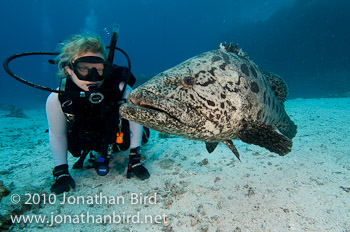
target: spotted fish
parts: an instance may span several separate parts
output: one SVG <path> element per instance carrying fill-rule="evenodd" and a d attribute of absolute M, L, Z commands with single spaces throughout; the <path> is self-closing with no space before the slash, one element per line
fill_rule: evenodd
<path fill-rule="evenodd" d="M 123 118 L 137 122 L 147 127 L 161 132 L 181 136 L 189 139 L 205 141 L 208 152 L 212 152 L 220 142 L 226 144 L 239 160 L 239 154 L 231 139 L 239 139 L 245 143 L 258 145 L 283 156 L 291 151 L 292 139 L 297 134 L 297 128 L 285 111 L 284 104 L 288 94 L 288 88 L 283 79 L 276 74 L 260 69 L 238 46 L 226 45 L 221 44 L 219 49 L 206 52 L 189 59 L 180 64 L 157 75 L 147 82 L 135 89 L 129 96 L 128 103 L 121 105 L 120 112 Z"/>

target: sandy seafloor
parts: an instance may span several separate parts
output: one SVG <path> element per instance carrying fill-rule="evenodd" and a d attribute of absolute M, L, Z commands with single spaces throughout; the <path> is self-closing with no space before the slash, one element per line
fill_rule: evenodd
<path fill-rule="evenodd" d="M 98 176 L 93 169 L 71 170 L 76 159 L 70 156 L 70 171 L 77 184 L 76 189 L 67 194 L 72 201 L 84 198 L 85 202 L 59 204 L 63 196 L 50 196 L 50 188 L 53 183 L 52 172 L 53 165 L 48 140 L 46 115 L 44 110 L 23 110 L 29 118 L 0 118 L 1 154 L 0 179 L 11 192 L 1 200 L 1 209 L 2 221 L 11 214 L 55 216 L 56 222 L 51 227 L 47 224 L 37 223 L 15 223 L 8 229 L 15 231 L 180 231 L 317 231 L 350 231 L 350 123 L 350 98 L 323 99 L 294 99 L 286 102 L 286 110 L 298 126 L 298 133 L 294 140 L 293 150 L 286 157 L 281 157 L 262 148 L 237 141 L 235 143 L 240 153 L 242 162 L 238 161 L 223 143 L 211 155 L 206 151 L 204 143 L 177 137 L 165 138 L 153 130 L 150 142 L 144 148 L 143 154 L 147 157 L 145 164 L 151 174 L 151 178 L 145 181 L 125 178 L 125 172 L 127 153 L 115 154 L 111 162 L 111 172 L 105 177 Z M 135 215 L 131 221 L 122 223 L 101 222 L 101 215 L 114 215 Z M 131 204 L 131 197 L 133 193 L 139 196 L 156 196 L 156 202 L 151 202 Z M 155 217 L 159 214 L 158 223 L 136 223 L 138 213 L 141 221 L 146 214 Z M 19 194 L 22 200 L 17 204 L 11 203 L 15 194 Z M 32 195 L 32 204 L 24 204 L 28 199 Z M 97 196 L 96 200 L 88 202 L 89 197 Z M 166 220 L 160 220 L 161 215 L 167 215 Z M 108 202 L 104 201 L 100 196 L 108 197 Z M 52 205 L 45 199 L 51 197 Z M 69 217 L 76 218 L 69 224 Z M 0 110 L 0 116 L 8 113 Z M 90 223 L 86 223 L 88 213 Z"/>

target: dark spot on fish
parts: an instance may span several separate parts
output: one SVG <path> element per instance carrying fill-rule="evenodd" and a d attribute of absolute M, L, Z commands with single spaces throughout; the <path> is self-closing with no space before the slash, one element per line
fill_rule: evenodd
<path fill-rule="evenodd" d="M 249 76 L 249 69 L 247 65 L 246 64 L 242 64 L 241 67 L 241 71 L 247 76 Z"/>
<path fill-rule="evenodd" d="M 220 114 L 216 115 L 216 117 L 219 121 L 220 118 L 220 115 L 218 115 Z"/>
<path fill-rule="evenodd" d="M 251 88 L 249 87 L 251 86 L 246 83 L 244 83 L 243 87 L 247 90 L 249 88 Z"/>
<path fill-rule="evenodd" d="M 214 72 L 216 69 L 214 66 L 212 69 L 208 71 L 212 76 L 215 76 Z"/>
<path fill-rule="evenodd" d="M 241 76 L 239 76 L 238 81 L 237 80 L 236 85 L 238 85 L 239 86 L 241 82 Z"/>
<path fill-rule="evenodd" d="M 213 106 L 215 106 L 215 102 L 208 100 L 207 101 L 208 105 Z"/>
<path fill-rule="evenodd" d="M 219 64 L 219 68 L 222 70 L 225 70 L 225 68 L 227 65 L 228 64 L 224 63 L 220 65 Z"/>
<path fill-rule="evenodd" d="M 223 103 L 221 103 L 220 106 L 223 110 L 225 108 L 225 104 Z"/>
<path fill-rule="evenodd" d="M 213 121 L 213 120 L 215 116 L 212 114 L 209 115 L 209 120 Z"/>
<path fill-rule="evenodd" d="M 194 101 L 195 101 L 194 97 L 191 93 L 190 95 L 190 98 Z"/>
<path fill-rule="evenodd" d="M 280 93 L 276 92 L 275 93 L 276 98 L 279 98 L 279 94 Z"/>
<path fill-rule="evenodd" d="M 217 61 L 221 60 L 221 57 L 217 56 L 213 56 L 211 60 L 213 63 Z"/>
<path fill-rule="evenodd" d="M 257 115 L 257 119 L 260 120 L 261 118 L 262 110 L 259 110 Z"/>
<path fill-rule="evenodd" d="M 272 89 L 277 99 L 279 96 L 279 92 L 277 90 L 276 86 L 272 86 Z"/>
<path fill-rule="evenodd" d="M 234 105 L 232 108 L 233 111 L 236 111 L 237 109 Z"/>
<path fill-rule="evenodd" d="M 221 93 L 221 98 L 224 99 L 226 98 L 226 95 Z"/>
<path fill-rule="evenodd" d="M 263 99 L 264 104 L 266 104 L 266 90 L 265 92 L 264 90 Z"/>
<path fill-rule="evenodd" d="M 215 81 L 214 79 L 210 79 L 204 83 L 200 84 L 202 83 L 198 84 L 202 86 L 207 86 L 216 82 Z"/>
<path fill-rule="evenodd" d="M 259 91 L 259 87 L 257 83 L 256 82 L 252 82 L 250 88 L 254 93 L 258 93 Z"/>
<path fill-rule="evenodd" d="M 229 92 L 237 92 L 237 88 L 236 90 L 234 83 L 229 81 L 230 82 L 227 82 L 226 86 L 223 88 Z"/>
<path fill-rule="evenodd" d="M 267 104 L 270 108 L 271 99 L 270 101 L 270 96 L 268 96 L 267 100 Z"/>
<path fill-rule="evenodd" d="M 257 73 L 254 67 L 252 66 L 250 66 L 250 69 L 254 77 L 257 78 Z"/>
<path fill-rule="evenodd" d="M 204 73 L 205 75 L 206 72 L 202 70 L 200 71 L 194 75 L 197 79 L 201 73 Z"/>

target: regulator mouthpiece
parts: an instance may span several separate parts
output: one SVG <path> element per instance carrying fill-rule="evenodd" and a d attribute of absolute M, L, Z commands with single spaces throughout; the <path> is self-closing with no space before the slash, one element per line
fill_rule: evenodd
<path fill-rule="evenodd" d="M 104 97 L 104 95 L 103 94 L 99 92 L 99 89 L 97 85 L 93 84 L 88 86 L 89 92 L 89 101 L 94 104 L 97 104 L 103 101 Z"/>

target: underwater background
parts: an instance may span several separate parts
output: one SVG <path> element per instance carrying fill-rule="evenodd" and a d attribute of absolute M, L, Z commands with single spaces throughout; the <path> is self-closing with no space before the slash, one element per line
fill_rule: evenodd
<path fill-rule="evenodd" d="M 150 0 L 137 1 L 133 0 L 99 0 L 53 1 L 37 0 L 33 1 L 16 0 L 2 2 L 0 13 L 1 30 L 0 61 L 13 54 L 32 51 L 55 51 L 59 42 L 76 33 L 92 32 L 101 36 L 108 46 L 113 23 L 121 25 L 117 46 L 125 50 L 131 58 L 133 72 L 138 80 L 138 85 L 156 74 L 200 53 L 217 48 L 221 42 L 235 42 L 261 67 L 279 74 L 287 81 L 290 91 L 290 98 L 311 98 L 340 96 L 349 95 L 350 87 L 349 73 L 350 33 L 347 27 L 350 23 L 350 1 L 342 0 L 265 0 L 225 0 L 209 1 L 184 0 L 172 1 Z M 31 107 L 43 107 L 49 93 L 29 87 L 14 80 L 0 68 L 0 104 L 12 104 Z M 31 56 L 14 60 L 10 64 L 10 68 L 21 77 L 34 83 L 54 88 L 59 84 L 55 76 L 57 68 L 46 61 L 53 56 Z M 125 65 L 125 58 L 116 56 L 115 63 Z"/>
<path fill-rule="evenodd" d="M 109 45 L 113 24 L 120 24 L 120 31 L 117 46 L 126 51 L 131 59 L 132 71 L 137 79 L 134 88 L 157 74 L 201 53 L 218 48 L 222 41 L 237 43 L 258 66 L 278 74 L 286 81 L 289 87 L 289 99 L 285 103 L 286 111 L 298 128 L 291 153 L 286 156 L 279 156 L 261 147 L 234 140 L 234 144 L 241 155 L 240 162 L 222 142 L 210 155 L 202 142 L 165 134 L 152 130 L 149 142 L 143 147 L 144 165 L 152 175 L 147 181 L 126 178 L 129 151 L 113 154 L 110 164 L 110 173 L 103 177 L 97 175 L 94 169 L 71 169 L 77 159 L 68 154 L 70 172 L 77 184 L 76 189 L 66 194 L 73 199 L 87 199 L 91 197 L 125 197 L 125 203 L 101 202 L 82 202 L 59 204 L 65 197 L 51 195 L 53 160 L 49 144 L 48 128 L 45 110 L 45 102 L 49 92 L 36 89 L 14 80 L 0 67 L 0 231 L 153 231 L 248 232 L 255 231 L 278 232 L 285 231 L 350 232 L 350 157 L 349 134 L 350 94 L 349 62 L 350 46 L 350 0 L 178 0 L 174 1 L 154 0 L 11 0 L 1 2 L 0 13 L 1 32 L 0 55 L 1 61 L 14 54 L 35 51 L 55 51 L 59 42 L 77 33 L 91 32 L 101 36 L 105 44 Z M 56 77 L 57 67 L 47 62 L 53 56 L 30 56 L 17 59 L 10 63 L 10 68 L 19 76 L 34 83 L 56 89 L 59 82 Z M 165 214 L 161 221 L 111 223 L 107 221 L 63 222 L 62 217 L 71 218 L 89 213 L 96 219 L 114 214 L 150 216 L 154 218 Z M 156 196 L 157 202 L 132 204 L 130 198 L 133 193 L 145 196 Z M 51 217 L 49 221 L 37 222 L 13 221 L 11 217 L 18 215 L 32 217 Z M 25 203 L 28 196 L 42 196 L 37 204 Z M 125 65 L 127 60 L 116 52 L 115 63 Z M 52 204 L 44 201 L 49 196 L 54 196 Z M 20 198 L 15 202 L 13 196 Z"/>

